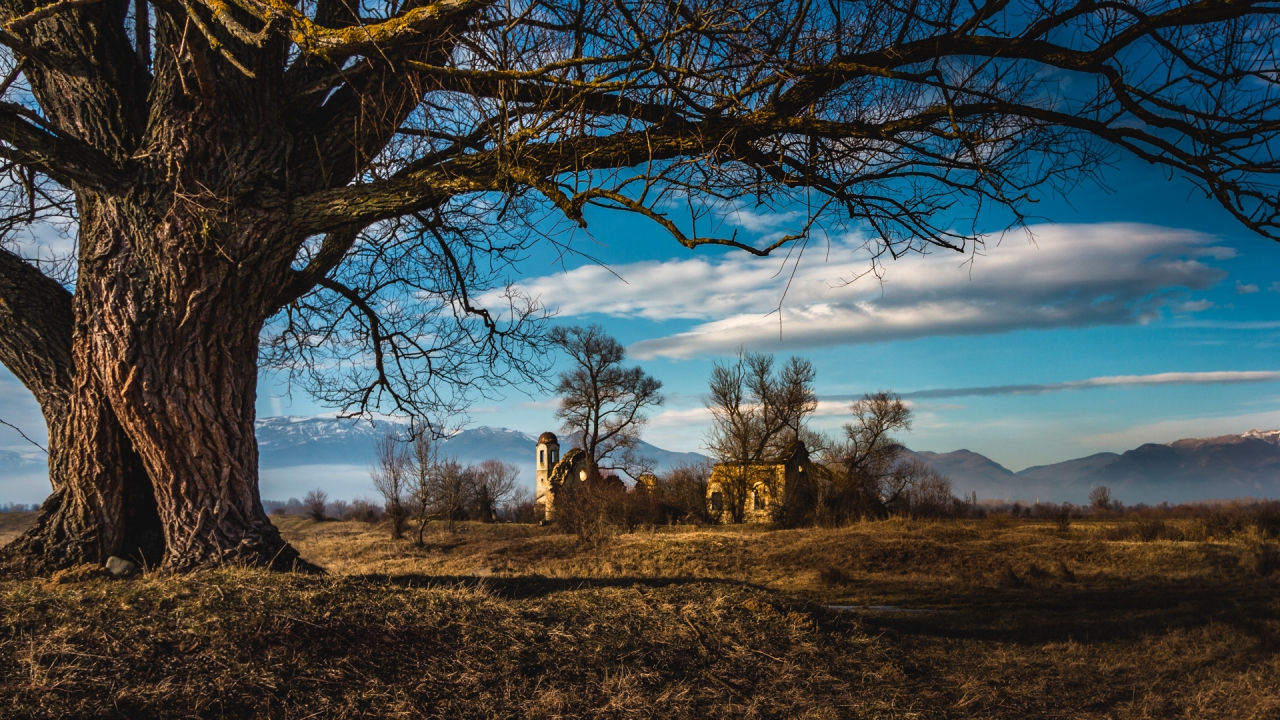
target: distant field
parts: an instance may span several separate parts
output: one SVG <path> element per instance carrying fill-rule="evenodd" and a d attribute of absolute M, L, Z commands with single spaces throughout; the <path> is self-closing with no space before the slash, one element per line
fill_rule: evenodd
<path fill-rule="evenodd" d="M 1273 572 L 1275 542 L 1250 529 L 1196 541 L 1136 541 L 1124 523 L 1076 523 L 1066 534 L 1045 523 L 885 521 L 836 530 L 771 531 L 757 527 L 637 531 L 590 548 L 544 527 L 463 525 L 455 532 L 432 526 L 422 548 L 388 539 L 382 526 L 279 518 L 280 529 L 308 558 L 328 568 L 328 577 L 311 578 L 233 569 L 187 576 L 107 580 L 0 582 L 0 706 L 24 716 L 381 717 L 695 717 L 1274 718 L 1280 714 L 1280 570 Z"/>
<path fill-rule="evenodd" d="M 0 514 L 0 546 L 7 544 L 18 536 L 35 522 L 36 512 L 7 512 Z"/>

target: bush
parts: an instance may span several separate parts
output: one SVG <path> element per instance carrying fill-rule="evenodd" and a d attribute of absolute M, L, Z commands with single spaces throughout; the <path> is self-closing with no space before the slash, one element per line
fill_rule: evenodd
<path fill-rule="evenodd" d="M 381 506 L 370 500 L 363 498 L 357 498 L 348 506 L 344 519 L 351 521 L 356 521 L 370 523 L 374 523 L 381 519 L 383 513 Z"/>
<path fill-rule="evenodd" d="M 1070 504 L 1064 503 L 1054 514 L 1054 518 L 1058 531 L 1065 534 L 1070 530 L 1072 518 L 1072 509 Z"/>
<path fill-rule="evenodd" d="M 326 510 L 328 498 L 327 494 L 318 488 L 307 493 L 303 500 L 303 504 L 305 508 L 305 516 L 316 521 L 323 521 L 327 519 Z"/>
<path fill-rule="evenodd" d="M 328 503 L 326 507 L 326 515 L 331 518 L 338 519 L 345 519 L 349 508 L 349 502 L 342 500 L 335 500 Z"/>
<path fill-rule="evenodd" d="M 1240 561 L 1241 566 L 1261 576 L 1267 576 L 1276 571 L 1280 566 L 1280 552 L 1274 544 L 1268 543 L 1261 543 L 1246 549 Z"/>
<path fill-rule="evenodd" d="M 677 465 L 667 473 L 656 478 L 654 482 L 656 521 L 665 524 L 676 522 L 703 524 L 710 522 L 707 504 L 707 485 L 712 469 L 707 463 Z"/>
<path fill-rule="evenodd" d="M 556 495 L 553 516 L 555 524 L 565 531 L 575 535 L 583 543 L 594 545 L 601 543 L 625 525 L 627 489 L 618 478 L 611 476 L 592 482 L 569 482 L 562 485 Z"/>
<path fill-rule="evenodd" d="M 840 586 L 852 584 L 853 578 L 843 569 L 836 566 L 826 566 L 819 571 L 819 578 L 826 586 Z"/>
<path fill-rule="evenodd" d="M 1162 539 L 1176 541 L 1184 539 L 1184 534 L 1176 525 L 1172 525 L 1160 520 L 1140 520 L 1135 525 L 1135 533 L 1141 542 L 1151 542 Z"/>

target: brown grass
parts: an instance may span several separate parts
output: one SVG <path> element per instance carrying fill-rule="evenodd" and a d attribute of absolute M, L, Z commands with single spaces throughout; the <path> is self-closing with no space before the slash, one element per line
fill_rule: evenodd
<path fill-rule="evenodd" d="M 1255 718 L 1280 716 L 1280 572 L 1262 571 L 1275 555 L 1274 539 L 1246 534 L 1222 542 L 1139 538 L 1176 534 L 1166 530 L 1116 541 L 1118 523 L 1077 522 L 1064 534 L 1052 522 L 880 522 L 836 530 L 769 531 L 763 528 L 662 529 L 625 534 L 594 550 L 542 527 L 464 525 L 458 533 L 432 528 L 423 547 L 389 541 L 379 526 L 282 518 L 280 528 L 305 556 L 330 569 L 327 577 L 307 578 L 231 569 L 188 576 L 0 583 L 0 705 L 21 716 L 376 717 L 938 717 Z"/>
<path fill-rule="evenodd" d="M 23 532 L 33 524 L 36 516 L 36 512 L 9 512 L 0 514 L 0 548 L 18 537 Z"/>

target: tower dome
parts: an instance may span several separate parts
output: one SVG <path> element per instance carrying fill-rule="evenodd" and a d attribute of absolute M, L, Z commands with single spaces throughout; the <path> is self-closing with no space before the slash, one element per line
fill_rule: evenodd
<path fill-rule="evenodd" d="M 540 444 L 558 444 L 557 436 L 553 433 L 548 431 L 542 433 L 539 437 L 537 441 Z"/>

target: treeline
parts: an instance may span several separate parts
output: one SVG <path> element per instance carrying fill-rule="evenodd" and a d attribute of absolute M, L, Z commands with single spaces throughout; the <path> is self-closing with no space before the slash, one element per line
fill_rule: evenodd
<path fill-rule="evenodd" d="M 475 465 L 461 463 L 456 458 L 440 456 L 435 439 L 423 431 L 405 441 L 391 433 L 375 442 L 375 459 L 371 474 L 374 486 L 383 500 L 383 512 L 390 526 L 393 537 L 399 539 L 412 527 L 416 532 L 416 543 L 422 544 L 426 525 L 433 520 L 447 521 L 452 529 L 456 522 L 468 520 L 491 522 L 502 520 L 533 522 L 533 497 L 527 489 L 517 486 L 519 466 L 497 460 L 487 460 Z"/>

